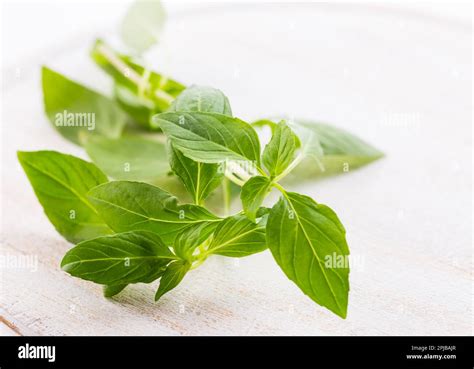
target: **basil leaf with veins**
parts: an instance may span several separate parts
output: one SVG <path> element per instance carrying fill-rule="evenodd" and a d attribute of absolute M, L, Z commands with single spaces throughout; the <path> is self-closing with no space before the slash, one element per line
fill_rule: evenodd
<path fill-rule="evenodd" d="M 171 141 L 174 146 L 186 156 L 196 161 L 207 163 L 218 163 L 226 160 L 249 161 L 258 165 L 260 161 L 260 144 L 255 130 L 247 123 L 239 119 L 216 113 L 194 112 L 169 112 L 156 115 L 154 119 Z"/>
<path fill-rule="evenodd" d="M 183 91 L 172 104 L 169 111 L 177 112 L 181 111 L 185 112 L 189 111 L 198 112 L 210 112 L 217 113 L 229 116 L 232 116 L 232 110 L 228 99 L 220 90 L 205 86 L 192 85 Z"/>
<path fill-rule="evenodd" d="M 295 152 L 297 148 L 297 141 L 296 136 L 286 122 L 282 121 L 275 127 L 270 141 L 266 146 L 263 152 L 262 161 L 272 177 L 275 177 L 283 172 L 290 164 L 293 160 Z"/>
<path fill-rule="evenodd" d="M 344 319 L 347 313 L 349 286 L 349 266 L 347 260 L 349 252 L 345 236 L 345 230 L 335 213 L 329 207 L 317 203 L 310 197 L 291 192 L 282 191 L 283 195 L 271 210 L 267 221 L 266 232 L 267 244 L 278 264 L 287 276 L 291 280 L 307 295 L 317 303 L 327 308 Z M 343 264 L 338 263 L 342 258 Z"/>
<path fill-rule="evenodd" d="M 100 237 L 80 243 L 66 253 L 61 263 L 62 269 L 74 276 L 97 283 L 112 286 L 149 281 L 150 276 L 156 277 L 158 271 L 176 258 L 156 233 L 144 231 L 135 231 Z"/>
<path fill-rule="evenodd" d="M 106 224 L 87 197 L 88 191 L 93 188 L 108 181 L 107 177 L 93 164 L 73 156 L 53 151 L 37 151 L 35 152 L 18 152 L 18 158 L 47 217 L 61 235 L 70 242 L 76 243 L 87 239 L 112 233 L 112 231 Z"/>
<path fill-rule="evenodd" d="M 195 204 L 201 204 L 220 184 L 224 177 L 223 165 L 195 161 L 187 157 L 170 142 L 169 149 L 169 157 L 170 165 L 175 174 L 179 177 L 192 197 Z M 211 87 L 195 86 L 191 86 L 182 92 L 172 104 L 170 111 L 205 112 L 212 112 L 219 113 L 231 116 L 232 114 L 229 102 L 226 96 L 220 91 Z"/>
<path fill-rule="evenodd" d="M 272 182 L 269 178 L 261 176 L 254 176 L 247 181 L 242 187 L 240 195 L 244 211 L 248 218 L 254 222 L 256 221 L 257 213 L 261 206 L 265 198 L 271 190 L 271 186 Z"/>
<path fill-rule="evenodd" d="M 202 223 L 207 227 L 214 227 L 214 223 L 222 221 L 222 219 L 214 215 L 203 207 L 190 204 L 179 205 L 176 198 L 160 188 L 145 183 L 124 181 L 115 181 L 93 188 L 89 193 L 89 198 L 110 228 L 117 232 L 125 232 L 135 230 L 146 230 L 158 234 L 166 244 L 171 246 L 177 234 L 185 229 Z"/>
<path fill-rule="evenodd" d="M 178 260 L 180 261 L 175 261 L 169 264 L 160 280 L 159 287 L 155 295 L 155 301 L 158 301 L 163 295 L 176 287 L 182 280 L 186 274 L 190 270 L 191 264 L 184 260 Z"/>
<path fill-rule="evenodd" d="M 345 173 L 368 164 L 385 156 L 382 152 L 370 144 L 351 133 L 340 128 L 326 124 L 307 121 L 297 121 L 296 123 L 315 135 L 313 137 L 321 147 L 322 155 L 319 159 L 322 165 L 317 165 L 312 158 L 307 158 L 302 160 L 285 179 L 285 183 L 295 183 L 302 180 L 318 177 Z"/>
<path fill-rule="evenodd" d="M 214 254 L 232 257 L 243 257 L 263 251 L 267 248 L 265 237 L 265 225 L 252 223 L 245 215 L 235 215 L 225 219 L 218 225 L 208 249 L 209 254 Z"/>

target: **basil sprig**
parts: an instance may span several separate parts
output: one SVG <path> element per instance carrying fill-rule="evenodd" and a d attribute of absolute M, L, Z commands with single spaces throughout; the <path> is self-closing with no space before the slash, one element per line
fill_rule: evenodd
<path fill-rule="evenodd" d="M 83 146 L 93 163 L 54 151 L 18 152 L 18 158 L 48 218 L 59 233 L 75 246 L 68 251 L 61 262 L 61 268 L 73 276 L 103 285 L 105 297 L 110 297 L 122 292 L 129 284 L 159 282 L 155 300 L 177 287 L 184 278 L 192 278 L 192 270 L 200 266 L 211 256 L 245 257 L 268 249 L 283 273 L 312 300 L 343 318 L 347 315 L 349 288 L 349 250 L 344 226 L 333 210 L 310 197 L 287 190 L 286 186 L 325 175 L 343 173 L 372 162 L 383 155 L 379 150 L 350 133 L 327 124 L 299 121 L 261 119 L 251 124 L 233 114 L 229 100 L 220 90 L 206 86 L 186 86 L 143 65 L 141 54 L 159 40 L 165 13 L 158 2 L 138 0 L 131 8 L 121 26 L 122 40 L 134 56 L 118 53 L 102 40 L 96 41 L 91 52 L 92 60 L 113 79 L 113 92 L 110 97 L 102 95 L 46 67 L 42 71 L 45 115 L 60 134 L 74 143 Z M 269 127 L 272 135 L 267 145 L 262 149 L 259 133 Z M 271 206 L 267 197 L 272 192 L 280 193 L 279 199 Z M 240 196 L 241 210 L 233 208 L 232 200 Z M 139 27 L 143 32 L 132 35 L 130 31 Z"/>

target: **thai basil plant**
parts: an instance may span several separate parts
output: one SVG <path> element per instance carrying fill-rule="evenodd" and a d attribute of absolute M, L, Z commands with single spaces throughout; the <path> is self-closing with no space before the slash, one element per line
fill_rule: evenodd
<path fill-rule="evenodd" d="M 331 208 L 308 196 L 288 190 L 294 182 L 347 171 L 375 160 L 382 155 L 378 150 L 351 134 L 332 126 L 313 122 L 262 119 L 249 124 L 232 113 L 230 101 L 219 89 L 193 85 L 189 87 L 148 69 L 135 57 L 119 54 L 101 40 L 95 42 L 91 55 L 93 59 L 114 81 L 113 98 L 106 97 L 46 67 L 42 68 L 42 79 L 45 113 L 57 131 L 68 140 L 84 147 L 93 163 L 55 151 L 19 152 L 18 157 L 47 216 L 58 232 L 75 246 L 66 253 L 61 263 L 61 268 L 73 276 L 103 285 L 105 297 L 115 296 L 130 284 L 159 282 L 155 301 L 174 288 L 185 278 L 192 278 L 192 271 L 213 256 L 246 257 L 268 249 L 282 271 L 311 299 L 345 319 L 347 313 L 349 286 L 349 268 L 347 263 L 326 263 L 327 258 L 346 260 L 349 253 L 344 226 Z M 262 148 L 258 133 L 264 126 L 271 132 L 271 140 Z M 280 194 L 277 202 L 269 205 L 265 199 L 273 191 Z M 242 210 L 233 213 L 231 204 L 239 196 Z M 141 52 L 151 40 L 137 41 Z M 124 23 L 128 28 L 132 23 L 130 17 Z"/>

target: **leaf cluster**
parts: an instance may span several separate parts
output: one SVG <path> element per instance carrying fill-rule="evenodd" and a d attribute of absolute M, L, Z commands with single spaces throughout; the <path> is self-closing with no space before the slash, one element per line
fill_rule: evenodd
<path fill-rule="evenodd" d="M 341 173 L 376 160 L 382 155 L 378 150 L 355 136 L 333 126 L 313 122 L 263 119 L 250 123 L 233 115 L 229 99 L 218 89 L 205 86 L 185 85 L 144 66 L 137 56 L 159 39 L 159 30 L 149 26 L 163 19 L 162 9 L 139 1 L 133 6 L 122 25 L 124 43 L 133 51 L 130 55 L 118 53 L 100 39 L 95 42 L 91 52 L 92 60 L 113 79 L 113 96 L 104 96 L 46 67 L 41 70 L 45 112 L 53 126 L 63 137 L 84 148 L 93 163 L 55 151 L 18 152 L 18 158 L 48 218 L 62 236 L 76 245 L 66 253 L 61 263 L 62 269 L 73 276 L 104 285 L 104 296 L 112 297 L 131 284 L 160 281 L 155 297 L 156 301 L 177 286 L 188 274 L 212 256 L 245 257 L 269 249 L 279 267 L 308 297 L 341 317 L 346 318 L 349 292 L 349 265 L 331 262 L 349 256 L 345 228 L 333 210 L 309 197 L 285 189 L 289 184 L 330 174 Z M 56 125 L 58 116 L 65 112 L 75 114 L 93 113 L 94 129 L 86 125 Z M 261 133 L 266 129 L 271 130 L 271 140 L 261 147 Z M 128 30 L 139 27 L 151 32 L 137 38 Z M 267 204 L 268 196 L 273 190 L 281 194 L 275 204 Z M 240 197 L 241 210 L 231 213 L 231 200 Z"/>

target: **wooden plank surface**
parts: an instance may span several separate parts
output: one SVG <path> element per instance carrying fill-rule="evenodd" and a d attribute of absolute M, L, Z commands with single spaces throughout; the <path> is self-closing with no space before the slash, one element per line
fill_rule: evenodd
<path fill-rule="evenodd" d="M 265 19 L 248 17 L 245 29 L 239 29 L 239 11 L 200 13 L 199 18 L 187 13 L 171 17 L 164 47 L 149 59 L 180 80 L 219 86 L 230 96 L 235 114 L 248 119 L 289 112 L 304 117 L 316 117 L 342 126 L 378 145 L 388 156 L 371 166 L 341 176 L 304 184 L 292 188 L 334 208 L 345 225 L 352 256 L 350 304 L 348 318 L 344 321 L 310 301 L 282 274 L 268 251 L 242 260 L 214 256 L 200 268 L 191 272 L 179 287 L 156 304 L 152 301 L 156 284 L 131 286 L 114 299 L 103 299 L 100 286 L 71 277 L 59 269 L 60 260 L 71 245 L 62 239 L 48 222 L 17 161 L 16 150 L 53 149 L 85 157 L 82 149 L 66 142 L 53 131 L 42 112 L 38 62 L 44 62 L 80 80 L 107 90 L 107 80 L 87 59 L 88 37 L 81 36 L 80 48 L 67 49 L 53 56 L 44 55 L 28 60 L 3 90 L 2 139 L 2 213 L 0 309 L 0 334 L 45 335 L 282 335 L 463 335 L 472 334 L 472 218 L 471 35 L 464 27 L 416 17 L 336 9 L 316 7 L 283 9 L 272 8 Z M 277 33 L 284 12 L 293 14 L 296 21 Z M 254 10 L 256 16 L 267 9 L 263 6 Z M 198 30 L 192 35 L 182 27 Z M 223 31 L 218 36 L 213 30 L 217 27 Z M 217 55 L 215 44 L 223 45 Z M 196 46 L 195 37 L 203 41 Z"/>

